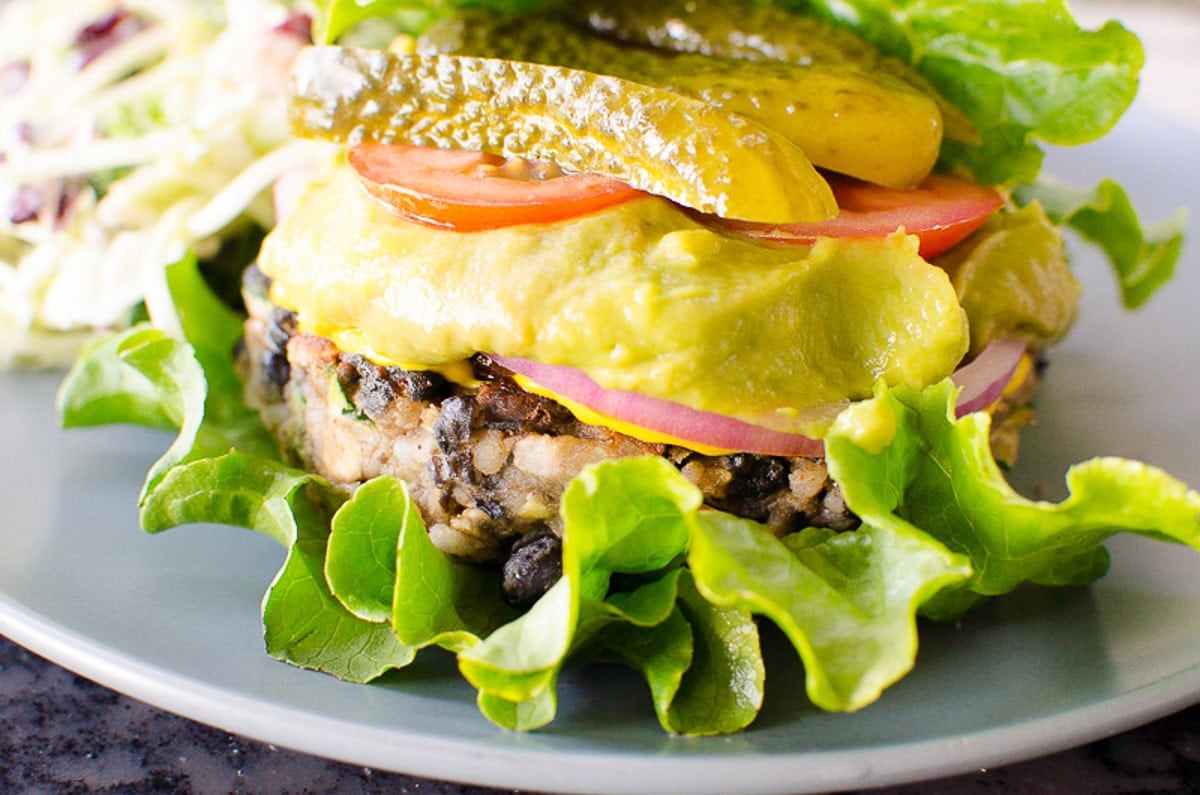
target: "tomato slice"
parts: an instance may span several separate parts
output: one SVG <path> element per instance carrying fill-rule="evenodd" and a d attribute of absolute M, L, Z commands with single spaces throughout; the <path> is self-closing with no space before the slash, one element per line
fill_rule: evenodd
<path fill-rule="evenodd" d="M 349 161 L 368 192 L 408 219 L 428 225 L 467 232 L 520 224 L 547 223 L 586 214 L 645 194 L 616 179 L 594 174 L 565 174 L 553 164 L 499 156 L 475 151 L 431 148 L 399 144 L 364 143 L 350 149 Z"/>
<path fill-rule="evenodd" d="M 914 189 L 890 189 L 839 175 L 827 175 L 839 208 L 839 215 L 827 221 L 781 225 L 769 225 L 705 217 L 708 222 L 721 228 L 757 239 L 784 244 L 808 245 L 823 237 L 856 238 L 885 236 L 901 228 L 920 237 L 920 256 L 931 257 L 943 252 L 964 239 L 983 224 L 992 213 L 1004 204 L 1004 197 L 995 188 L 944 175 L 930 175 Z"/>

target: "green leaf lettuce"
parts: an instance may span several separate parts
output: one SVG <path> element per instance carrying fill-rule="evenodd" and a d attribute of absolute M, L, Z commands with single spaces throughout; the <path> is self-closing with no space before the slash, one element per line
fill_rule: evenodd
<path fill-rule="evenodd" d="M 242 405 L 230 354 L 234 319 L 216 310 L 190 259 L 172 268 L 170 286 L 181 310 L 187 342 L 142 325 L 98 341 L 65 381 L 59 397 L 65 423 L 130 422 L 176 429 L 178 436 L 148 476 L 141 501 L 143 526 L 153 532 L 183 524 L 214 522 L 246 527 L 273 537 L 287 552 L 262 604 L 267 651 L 282 660 L 362 683 L 410 663 L 423 647 L 440 646 L 457 655 L 460 672 L 477 688 L 482 714 L 508 729 L 534 729 L 555 718 L 558 679 L 566 667 L 588 661 L 620 661 L 643 674 L 659 722 L 671 733 L 704 734 L 735 732 L 752 722 L 762 703 L 765 673 L 755 616 L 778 624 L 803 663 L 772 676 L 803 676 L 810 700 L 826 710 L 856 710 L 874 701 L 917 662 L 918 613 L 948 618 L 983 596 L 1002 593 L 1023 582 L 1070 584 L 1090 581 L 1105 570 L 1104 538 L 1122 530 L 1200 547 L 1200 496 L 1160 471 L 1129 461 L 1102 458 L 1079 465 L 1067 476 L 1072 495 L 1058 506 L 1023 499 L 1009 488 L 989 452 L 987 415 L 953 418 L 954 386 L 948 381 L 924 390 L 886 389 L 842 412 L 826 440 L 827 465 L 863 525 L 850 532 L 806 529 L 780 539 L 762 525 L 701 506 L 701 494 L 663 457 L 632 458 L 589 466 L 570 484 L 563 498 L 563 577 L 524 614 L 503 602 L 497 570 L 455 561 L 434 547 L 404 485 L 388 476 L 365 483 L 351 496 L 283 461 L 255 416 Z"/>
<path fill-rule="evenodd" d="M 168 286 L 179 309 L 184 340 L 142 324 L 95 341 L 64 381 L 58 401 L 65 426 L 128 422 L 171 431 L 177 436 L 147 476 L 140 499 L 142 527 L 153 533 L 183 524 L 215 522 L 246 527 L 277 540 L 285 555 L 262 604 L 266 649 L 276 658 L 361 683 L 406 665 L 430 645 L 455 653 L 461 674 L 477 689 L 480 711 L 499 725 L 519 730 L 542 727 L 556 717 L 558 680 L 566 667 L 585 662 L 619 662 L 644 675 L 650 703 L 665 731 L 687 734 L 727 733 L 749 726 L 762 705 L 765 675 L 758 621 L 775 622 L 795 648 L 800 664 L 771 676 L 801 678 L 812 702 L 827 710 L 857 710 L 871 703 L 917 664 L 919 615 L 952 618 L 977 601 L 1029 582 L 1055 586 L 1090 582 L 1107 569 L 1106 537 L 1122 531 L 1200 548 L 1200 495 L 1159 470 L 1122 459 L 1097 459 L 1077 465 L 1066 476 L 1071 495 L 1058 505 L 1025 499 L 1010 488 L 989 452 L 987 415 L 954 416 L 955 389 L 949 380 L 922 390 L 886 387 L 842 412 L 825 441 L 827 466 L 862 526 L 842 534 L 811 528 L 780 538 L 760 524 L 702 507 L 700 492 L 663 457 L 632 458 L 588 467 L 569 485 L 562 501 L 563 577 L 524 613 L 503 602 L 498 571 L 453 560 L 433 545 L 403 483 L 385 476 L 347 493 L 285 460 L 254 412 L 246 407 L 231 356 L 242 322 L 208 291 L 192 258 L 168 269 Z M 948 147 L 943 160 L 995 182 L 1031 182 L 1041 166 L 1039 143 L 1076 143 L 1102 136 L 1130 102 L 1142 56 L 1135 39 L 1115 23 L 1091 32 L 1078 29 L 1061 1 L 816 2 L 805 5 L 915 65 L 971 117 L 982 137 L 979 148 Z M 1113 259 L 1130 305 L 1141 303 L 1168 276 L 1180 249 L 1177 227 L 1144 231 L 1124 194 L 1110 182 L 1082 194 L 1043 183 L 1018 196 L 1102 246 Z M 318 4 L 318 38 L 331 41 L 364 20 L 382 16 L 450 14 L 459 3 L 334 0 Z M 491 6 L 520 12 L 540 5 L 515 0 Z"/>
<path fill-rule="evenodd" d="M 1012 490 L 991 455 L 988 440 L 991 417 L 981 412 L 954 419 L 954 386 L 948 381 L 919 392 L 910 389 L 880 390 L 875 398 L 852 406 L 840 415 L 826 441 L 829 472 L 841 485 L 846 502 L 865 523 L 898 534 L 919 529 L 969 560 L 973 573 L 964 586 L 970 592 L 984 597 L 1008 592 L 1024 581 L 1060 585 L 1088 583 L 1106 571 L 1107 554 L 1100 543 L 1117 532 L 1131 532 L 1200 548 L 1200 495 L 1160 470 L 1124 459 L 1098 458 L 1074 466 L 1066 475 L 1070 496 L 1059 504 L 1028 500 Z"/>

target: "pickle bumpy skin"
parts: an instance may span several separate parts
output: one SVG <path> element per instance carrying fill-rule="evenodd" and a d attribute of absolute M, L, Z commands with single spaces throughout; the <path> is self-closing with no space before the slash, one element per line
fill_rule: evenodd
<path fill-rule="evenodd" d="M 650 5 L 640 0 L 588 0 L 563 10 L 573 22 L 602 36 L 635 46 L 739 60 L 784 62 L 800 66 L 841 65 L 902 81 L 938 102 L 947 139 L 967 143 L 978 143 L 978 131 L 962 111 L 944 99 L 926 78 L 904 61 L 886 56 L 854 34 L 815 17 L 798 14 L 774 4 L 744 0 L 723 0 L 719 3 L 706 3 L 693 0 L 660 0 Z"/>
<path fill-rule="evenodd" d="M 352 144 L 368 140 L 483 151 L 505 156 L 554 161 L 568 170 L 604 174 L 705 213 L 766 223 L 827 219 L 838 212 L 830 187 L 798 146 L 772 129 L 703 101 L 639 83 L 575 69 L 486 58 L 440 55 L 400 55 L 387 51 L 320 46 L 302 52 L 293 68 L 292 124 L 298 133 Z"/>
<path fill-rule="evenodd" d="M 893 75 L 867 66 L 885 59 L 864 43 L 852 37 L 856 50 L 841 39 L 850 35 L 822 25 L 824 32 L 843 34 L 823 40 L 814 35 L 814 48 L 788 53 L 795 61 L 709 56 L 703 47 L 681 53 L 627 45 L 600 37 L 564 21 L 547 18 L 532 19 L 484 12 L 470 12 L 438 22 L 416 44 L 422 53 L 451 53 L 575 67 L 686 95 L 754 120 L 795 142 L 815 165 L 892 188 L 910 188 L 931 172 L 937 161 L 943 137 L 943 116 L 935 98 Z"/>

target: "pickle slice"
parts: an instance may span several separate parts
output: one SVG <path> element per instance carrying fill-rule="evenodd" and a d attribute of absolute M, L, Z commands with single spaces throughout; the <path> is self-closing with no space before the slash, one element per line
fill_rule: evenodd
<path fill-rule="evenodd" d="M 385 51 L 337 47 L 317 47 L 302 51 L 293 68 L 291 122 L 298 133 L 352 144 L 367 140 L 477 150 L 512 157 L 553 161 L 569 170 L 607 175 L 702 212 L 769 223 L 832 217 L 838 211 L 830 188 L 798 146 L 771 129 L 697 99 L 618 78 L 568 68 L 477 57 L 398 54 Z"/>
<path fill-rule="evenodd" d="M 934 99 L 895 77 L 866 70 L 843 53 L 833 38 L 813 51 L 829 62 L 805 65 L 765 60 L 751 61 L 625 46 L 589 33 L 561 20 L 546 18 L 533 19 L 485 12 L 467 12 L 435 24 L 416 44 L 421 53 L 455 53 L 568 66 L 611 75 L 683 94 L 757 121 L 795 142 L 815 165 L 893 188 L 910 188 L 930 173 L 939 158 L 942 139 L 941 114 Z"/>
<path fill-rule="evenodd" d="M 639 0 L 585 0 L 564 9 L 564 16 L 603 36 L 623 42 L 667 50 L 736 59 L 781 61 L 803 66 L 818 64 L 853 63 L 872 68 L 882 58 L 881 54 L 851 33 L 812 16 L 795 14 L 771 3 L 723 0 L 719 5 L 688 0 L 657 0 L 653 4 Z"/>
<path fill-rule="evenodd" d="M 978 131 L 964 113 L 946 100 L 917 70 L 899 59 L 886 56 L 851 32 L 814 17 L 798 14 L 772 3 L 724 0 L 719 4 L 687 0 L 660 0 L 649 5 L 641 0 L 587 0 L 565 9 L 567 17 L 600 35 L 628 44 L 676 52 L 754 61 L 777 61 L 803 66 L 839 64 L 898 79 L 936 100 L 943 117 L 946 138 L 965 143 L 979 142 Z"/>

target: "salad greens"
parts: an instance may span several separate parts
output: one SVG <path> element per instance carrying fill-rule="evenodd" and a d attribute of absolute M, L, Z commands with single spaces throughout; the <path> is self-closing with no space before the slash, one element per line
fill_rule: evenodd
<path fill-rule="evenodd" d="M 659 721 L 667 731 L 689 734 L 726 733 L 748 726 L 761 706 L 765 673 L 755 616 L 777 623 L 803 663 L 806 690 L 813 703 L 827 710 L 861 709 L 912 668 L 917 654 L 917 615 L 953 619 L 979 598 L 1008 591 L 1024 582 L 1064 585 L 1090 582 L 1107 568 L 1103 539 L 1122 530 L 1200 548 L 1200 495 L 1158 470 L 1119 458 L 1090 460 L 1067 473 L 1071 496 L 1059 504 L 1029 501 L 1011 491 L 989 451 L 987 414 L 954 419 L 955 388 L 948 380 L 924 390 L 880 387 L 874 397 L 844 410 L 826 439 L 828 466 L 863 525 L 850 533 L 809 528 L 781 539 L 759 524 L 701 506 L 700 492 L 663 458 L 645 457 L 595 464 L 571 483 L 563 499 L 563 577 L 527 612 L 519 614 L 503 602 L 496 572 L 452 560 L 433 546 L 403 484 L 389 477 L 367 482 L 349 497 L 320 478 L 284 464 L 257 417 L 242 406 L 237 378 L 227 352 L 241 325 L 210 293 L 189 258 L 168 268 L 168 281 L 184 322 L 185 341 L 143 324 L 99 340 L 64 381 L 59 400 L 66 426 L 119 421 L 178 429 L 176 441 L 150 471 L 141 498 L 143 526 L 151 533 L 197 521 L 235 524 L 267 534 L 288 550 L 262 605 L 267 649 L 279 659 L 362 683 L 410 663 L 422 648 L 436 646 L 456 653 L 461 674 L 477 689 L 480 711 L 503 727 L 532 730 L 554 719 L 557 680 L 565 666 L 591 660 L 622 662 L 644 674 Z"/>
<path fill-rule="evenodd" d="M 1060 184 L 1049 178 L 1042 178 L 1036 184 L 1018 189 L 1017 198 L 1023 204 L 1039 202 L 1055 223 L 1069 226 L 1103 250 L 1115 269 L 1123 303 L 1128 308 L 1136 308 L 1146 303 L 1158 288 L 1171 279 L 1183 245 L 1182 230 L 1186 225 L 1187 211 L 1181 208 L 1171 217 L 1143 229 L 1130 199 L 1119 185 L 1110 179 L 1102 180 L 1093 190 L 1083 190 Z"/>
<path fill-rule="evenodd" d="M 1144 56 L 1138 38 L 1113 20 L 1095 32 L 1080 29 L 1064 0 L 922 0 L 837 2 L 813 0 L 787 4 L 809 8 L 816 14 L 846 26 L 887 53 L 914 64 L 951 103 L 965 112 L 980 133 L 981 146 L 948 145 L 945 156 L 951 165 L 965 165 L 981 181 L 989 183 L 1031 183 L 1040 169 L 1042 155 L 1034 140 L 1060 145 L 1073 145 L 1095 140 L 1109 131 L 1132 102 Z"/>
<path fill-rule="evenodd" d="M 175 440 L 148 474 L 140 499 L 142 525 L 149 533 L 201 521 L 241 526 L 266 534 L 287 550 L 262 605 L 267 649 L 276 658 L 361 683 L 409 664 L 423 648 L 438 647 L 453 653 L 485 716 L 504 727 L 533 730 L 555 718 L 557 681 L 565 667 L 592 660 L 625 664 L 642 673 L 663 729 L 682 734 L 728 733 L 748 726 L 761 708 L 765 673 L 758 622 L 774 622 L 796 649 L 810 700 L 825 710 L 856 710 L 874 701 L 916 663 L 918 617 L 953 620 L 977 601 L 1027 583 L 1067 585 L 1091 582 L 1108 568 L 1103 540 L 1121 531 L 1200 548 L 1200 494 L 1153 467 L 1111 457 L 1084 462 L 1066 474 L 1070 496 L 1059 504 L 1027 500 L 1010 489 L 990 451 L 988 414 L 954 415 L 956 390 L 949 380 L 922 390 L 884 387 L 842 412 L 825 440 L 827 466 L 862 526 L 842 534 L 810 527 L 780 539 L 760 524 L 701 506 L 701 494 L 668 461 L 655 457 L 623 459 L 586 468 L 563 497 L 563 577 L 523 614 L 502 601 L 498 572 L 454 560 L 434 547 L 403 483 L 384 476 L 348 493 L 287 463 L 254 412 L 245 407 L 230 352 L 242 333 L 241 318 L 212 295 L 192 256 L 167 267 L 165 281 L 178 321 L 178 335 L 144 322 L 93 341 L 64 381 L 58 402 L 64 426 L 128 422 L 176 432 Z M 913 63 L 970 117 L 980 134 L 980 148 L 946 147 L 943 165 L 1011 186 L 1035 183 L 1042 160 L 1038 141 L 1060 144 L 1093 140 L 1110 129 L 1133 97 L 1142 54 L 1136 39 L 1113 22 L 1094 33 L 1078 29 L 1061 1 L 813 2 L 800 4 Z M 1108 180 L 1089 192 L 1042 182 L 1016 192 L 1018 204 L 1041 203 L 1056 222 L 1072 225 L 1113 259 L 1127 306 L 1139 305 L 1169 277 L 1179 252 L 1181 218 L 1144 232 L 1123 190 Z M 317 41 L 333 41 L 366 20 L 388 19 L 409 30 L 467 3 L 390 0 L 327 0 L 317 3 Z M 549 4 L 534 0 L 482 3 L 504 11 L 534 12 Z"/>

